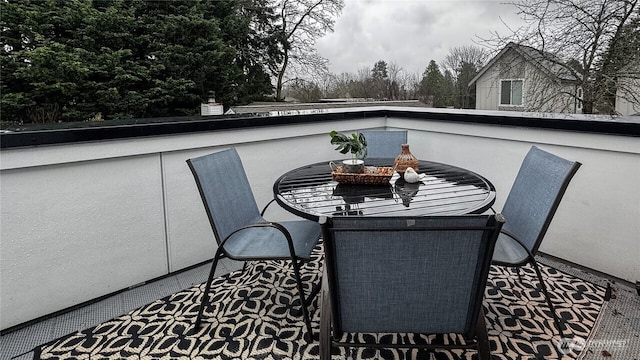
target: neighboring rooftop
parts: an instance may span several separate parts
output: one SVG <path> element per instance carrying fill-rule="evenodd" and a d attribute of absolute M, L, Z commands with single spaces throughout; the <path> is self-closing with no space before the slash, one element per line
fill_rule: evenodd
<path fill-rule="evenodd" d="M 321 99 L 316 102 L 308 103 L 291 102 L 279 103 L 268 102 L 260 103 L 254 103 L 250 105 L 242 106 L 235 106 L 230 109 L 236 114 L 251 114 L 268 113 L 273 116 L 282 115 L 302 114 L 313 113 L 321 113 L 327 109 L 334 109 L 372 107 L 380 106 L 417 107 L 430 107 L 418 100 L 386 101 L 379 101 L 368 99 L 346 99 Z"/>
<path fill-rule="evenodd" d="M 553 78 L 556 78 L 562 81 L 578 81 L 576 77 L 568 68 L 561 59 L 554 54 L 527 46 L 510 42 L 481 69 L 469 83 L 469 86 L 473 85 L 481 76 L 507 53 L 510 51 L 514 51 L 539 69 L 544 73 Z"/>

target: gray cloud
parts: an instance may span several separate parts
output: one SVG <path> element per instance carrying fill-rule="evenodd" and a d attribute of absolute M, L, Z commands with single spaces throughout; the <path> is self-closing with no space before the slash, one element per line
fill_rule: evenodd
<path fill-rule="evenodd" d="M 506 28 L 502 21 L 515 27 L 520 21 L 512 5 L 498 1 L 410 0 L 345 0 L 345 7 L 342 14 L 335 23 L 335 32 L 317 40 L 318 53 L 330 61 L 330 71 L 338 74 L 344 72 L 355 73 L 362 68 L 370 68 L 379 60 L 395 63 L 406 71 L 421 74 L 432 59 L 440 63 L 449 52 L 450 48 L 473 44 L 477 37 L 488 37 L 492 31 L 507 32 Z"/>

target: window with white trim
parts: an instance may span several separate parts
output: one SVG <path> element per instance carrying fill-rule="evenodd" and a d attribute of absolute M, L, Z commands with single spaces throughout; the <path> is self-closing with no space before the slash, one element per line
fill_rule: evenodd
<path fill-rule="evenodd" d="M 576 106 L 577 110 L 582 110 L 583 102 L 583 91 L 582 87 L 578 87 L 576 93 L 576 99 L 577 97 Z"/>
<path fill-rule="evenodd" d="M 523 102 L 522 103 L 523 89 L 523 79 L 514 79 L 512 80 L 501 80 L 500 105 L 513 106 L 521 106 Z"/>

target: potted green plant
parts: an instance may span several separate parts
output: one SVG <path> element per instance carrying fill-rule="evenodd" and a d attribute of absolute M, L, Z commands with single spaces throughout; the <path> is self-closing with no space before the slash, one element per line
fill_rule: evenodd
<path fill-rule="evenodd" d="M 335 149 L 336 150 L 343 154 L 351 153 L 353 158 L 343 161 L 343 171 L 349 173 L 364 173 L 364 160 L 362 160 L 366 154 L 367 145 L 365 137 L 362 133 L 358 134 L 353 132 L 349 137 L 334 130 L 329 133 L 331 140 L 331 144 L 338 145 Z"/>

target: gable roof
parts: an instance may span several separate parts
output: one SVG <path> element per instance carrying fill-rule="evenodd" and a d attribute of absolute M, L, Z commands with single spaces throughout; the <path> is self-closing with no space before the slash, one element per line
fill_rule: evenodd
<path fill-rule="evenodd" d="M 578 80 L 574 74 L 564 66 L 562 65 L 563 61 L 555 55 L 551 53 L 542 51 L 531 47 L 510 42 L 495 56 L 488 62 L 468 84 L 470 86 L 476 82 L 485 72 L 500 60 L 505 54 L 511 50 L 518 54 L 548 76 L 558 79 L 560 81 L 576 81 Z"/>

